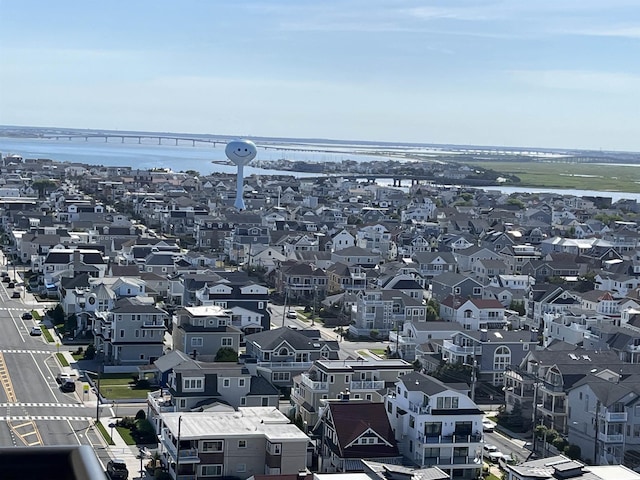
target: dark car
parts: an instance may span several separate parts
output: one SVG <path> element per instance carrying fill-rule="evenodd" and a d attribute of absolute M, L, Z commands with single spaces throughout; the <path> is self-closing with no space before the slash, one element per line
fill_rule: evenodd
<path fill-rule="evenodd" d="M 19 291 L 15 290 L 14 290 L 12 294 L 12 298 L 21 298 L 21 295 Z"/>
<path fill-rule="evenodd" d="M 26 312 L 22 314 L 21 318 L 24 320 L 29 320 L 33 319 L 33 316 L 31 312 Z"/>
<path fill-rule="evenodd" d="M 128 470 L 125 463 L 123 459 L 111 459 L 107 464 L 107 473 L 112 480 L 128 480 Z"/>
<path fill-rule="evenodd" d="M 74 392 L 76 388 L 75 381 L 72 379 L 65 379 L 61 384 L 60 389 L 64 392 L 71 393 L 69 392 Z"/>
<path fill-rule="evenodd" d="M 9 282 L 7 286 L 9 288 L 13 288 L 15 287 L 15 283 L 13 282 Z"/>
<path fill-rule="evenodd" d="M 2 279 L 3 284 L 4 283 L 8 283 L 12 281 L 11 280 L 9 276 L 4 276 Z"/>

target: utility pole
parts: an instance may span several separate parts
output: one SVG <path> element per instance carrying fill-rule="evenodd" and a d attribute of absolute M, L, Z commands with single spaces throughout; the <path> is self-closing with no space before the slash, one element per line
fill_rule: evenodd
<path fill-rule="evenodd" d="M 595 415 L 594 424 L 595 429 L 594 440 L 594 465 L 599 465 L 600 463 L 598 457 L 598 448 L 599 438 L 598 440 L 599 432 L 599 420 L 600 400 L 597 400 L 596 403 Z"/>
<path fill-rule="evenodd" d="M 477 371 L 476 373 L 477 365 L 477 361 L 474 354 L 473 365 L 472 363 L 471 382 L 471 400 L 475 402 L 475 394 L 477 378 Z"/>
<path fill-rule="evenodd" d="M 181 428 L 182 416 L 181 414 L 178 418 L 178 427 L 177 438 L 176 459 L 176 479 L 180 478 L 179 477 L 179 472 L 180 450 L 180 444 Z"/>

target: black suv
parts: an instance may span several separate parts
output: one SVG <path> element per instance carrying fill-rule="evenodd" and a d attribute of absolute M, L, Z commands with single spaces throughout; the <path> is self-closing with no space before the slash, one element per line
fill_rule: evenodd
<path fill-rule="evenodd" d="M 125 463 L 123 459 L 113 459 L 108 462 L 107 467 L 107 473 L 112 480 L 128 480 L 128 470 Z"/>

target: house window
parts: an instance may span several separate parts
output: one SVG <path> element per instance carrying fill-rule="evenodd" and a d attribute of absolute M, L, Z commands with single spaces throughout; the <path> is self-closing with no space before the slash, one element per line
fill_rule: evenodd
<path fill-rule="evenodd" d="M 246 397 L 241 397 L 240 401 L 240 405 L 243 406 L 247 405 L 246 404 Z"/>
<path fill-rule="evenodd" d="M 242 463 L 238 464 L 237 464 L 236 468 L 236 472 L 241 473 L 247 472 L 246 471 L 246 464 Z"/>
<path fill-rule="evenodd" d="M 279 443 L 275 443 L 267 442 L 267 452 L 272 455 L 280 455 L 281 453 L 281 444 Z"/>
<path fill-rule="evenodd" d="M 231 337 L 223 337 L 221 343 L 222 347 L 229 347 L 233 346 L 233 338 Z"/>
<path fill-rule="evenodd" d="M 230 387 L 230 379 L 228 378 L 223 378 L 223 387 L 227 388 Z"/>
<path fill-rule="evenodd" d="M 264 307 L 264 302 L 258 302 L 258 309 L 263 309 Z"/>
<path fill-rule="evenodd" d="M 273 372 L 272 375 L 272 381 L 277 382 L 288 382 L 290 379 L 290 372 Z"/>
<path fill-rule="evenodd" d="M 473 290 L 473 295 L 480 295 L 481 293 L 481 288 L 479 287 L 474 287 Z"/>
<path fill-rule="evenodd" d="M 203 337 L 192 337 L 191 340 L 191 346 L 194 347 L 202 347 L 203 345 Z"/>
<path fill-rule="evenodd" d="M 187 401 L 185 400 L 187 399 L 180 399 L 179 402 L 179 408 L 183 409 L 186 408 Z"/>
<path fill-rule="evenodd" d="M 246 448 L 247 446 L 246 440 L 239 440 L 238 443 L 238 448 Z"/>
<path fill-rule="evenodd" d="M 261 406 L 265 407 L 269 406 L 269 398 L 267 397 L 261 397 Z"/>
<path fill-rule="evenodd" d="M 200 475 L 207 477 L 205 476 L 221 477 L 223 472 L 223 465 L 201 465 L 200 468 Z"/>
<path fill-rule="evenodd" d="M 242 388 L 245 387 L 246 381 L 246 379 L 244 378 L 239 378 L 238 381 L 238 387 Z"/>
<path fill-rule="evenodd" d="M 124 337 L 124 333 L 125 333 L 124 329 L 121 329 L 119 333 L 120 333 L 120 338 L 123 338 Z"/>
<path fill-rule="evenodd" d="M 454 295 L 459 295 L 461 293 L 461 289 L 459 287 L 455 287 L 453 291 L 454 291 Z"/>
<path fill-rule="evenodd" d="M 183 381 L 183 390 L 201 390 L 203 381 L 201 378 L 184 378 Z"/>
<path fill-rule="evenodd" d="M 459 400 L 458 397 L 438 397 L 437 400 L 437 409 L 457 409 Z"/>
<path fill-rule="evenodd" d="M 223 452 L 224 443 L 223 440 L 213 440 L 209 441 L 203 441 L 202 446 L 202 451 L 205 452 Z"/>

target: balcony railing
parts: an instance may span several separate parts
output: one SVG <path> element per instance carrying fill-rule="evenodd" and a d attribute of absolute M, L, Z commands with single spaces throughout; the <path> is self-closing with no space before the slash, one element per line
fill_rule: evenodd
<path fill-rule="evenodd" d="M 275 370 L 276 369 L 306 370 L 312 366 L 314 362 L 304 362 L 284 361 L 280 362 L 276 361 L 272 362 L 258 361 L 257 364 L 260 367 L 267 368 Z"/>
<path fill-rule="evenodd" d="M 147 328 L 164 328 L 165 326 L 163 321 L 145 321 L 142 323 L 142 327 Z"/>
<path fill-rule="evenodd" d="M 303 384 L 312 390 L 317 391 L 328 391 L 328 382 L 324 382 L 312 380 L 305 372 L 301 376 L 301 383 Z"/>
<path fill-rule="evenodd" d="M 608 422 L 626 422 L 627 420 L 627 412 L 606 412 L 604 415 L 605 420 Z"/>
<path fill-rule="evenodd" d="M 466 346 L 461 346 L 454 343 L 449 340 L 443 340 L 443 350 L 447 350 L 458 355 L 482 355 L 482 347 Z"/>
<path fill-rule="evenodd" d="M 384 381 L 375 380 L 371 381 L 352 381 L 350 384 L 350 391 L 365 390 L 379 390 L 384 389 L 385 385 Z"/>
<path fill-rule="evenodd" d="M 159 413 L 172 412 L 176 412 L 176 406 L 172 402 L 172 397 L 169 395 L 164 395 L 161 390 L 156 391 L 148 393 L 147 398 L 149 404 L 155 411 Z"/>
<path fill-rule="evenodd" d="M 482 439 L 482 435 L 479 434 L 475 435 L 471 434 L 437 435 L 426 435 L 422 433 L 418 433 L 418 442 L 422 444 L 441 444 L 464 443 L 479 443 Z"/>
<path fill-rule="evenodd" d="M 598 434 L 598 439 L 603 442 L 608 443 L 622 443 L 624 440 L 624 435 L 622 434 L 607 434 L 600 432 Z"/>
<path fill-rule="evenodd" d="M 431 409 L 431 406 L 427 405 L 422 405 L 411 402 L 409 404 L 409 408 L 411 412 L 418 414 L 429 414 Z"/>

